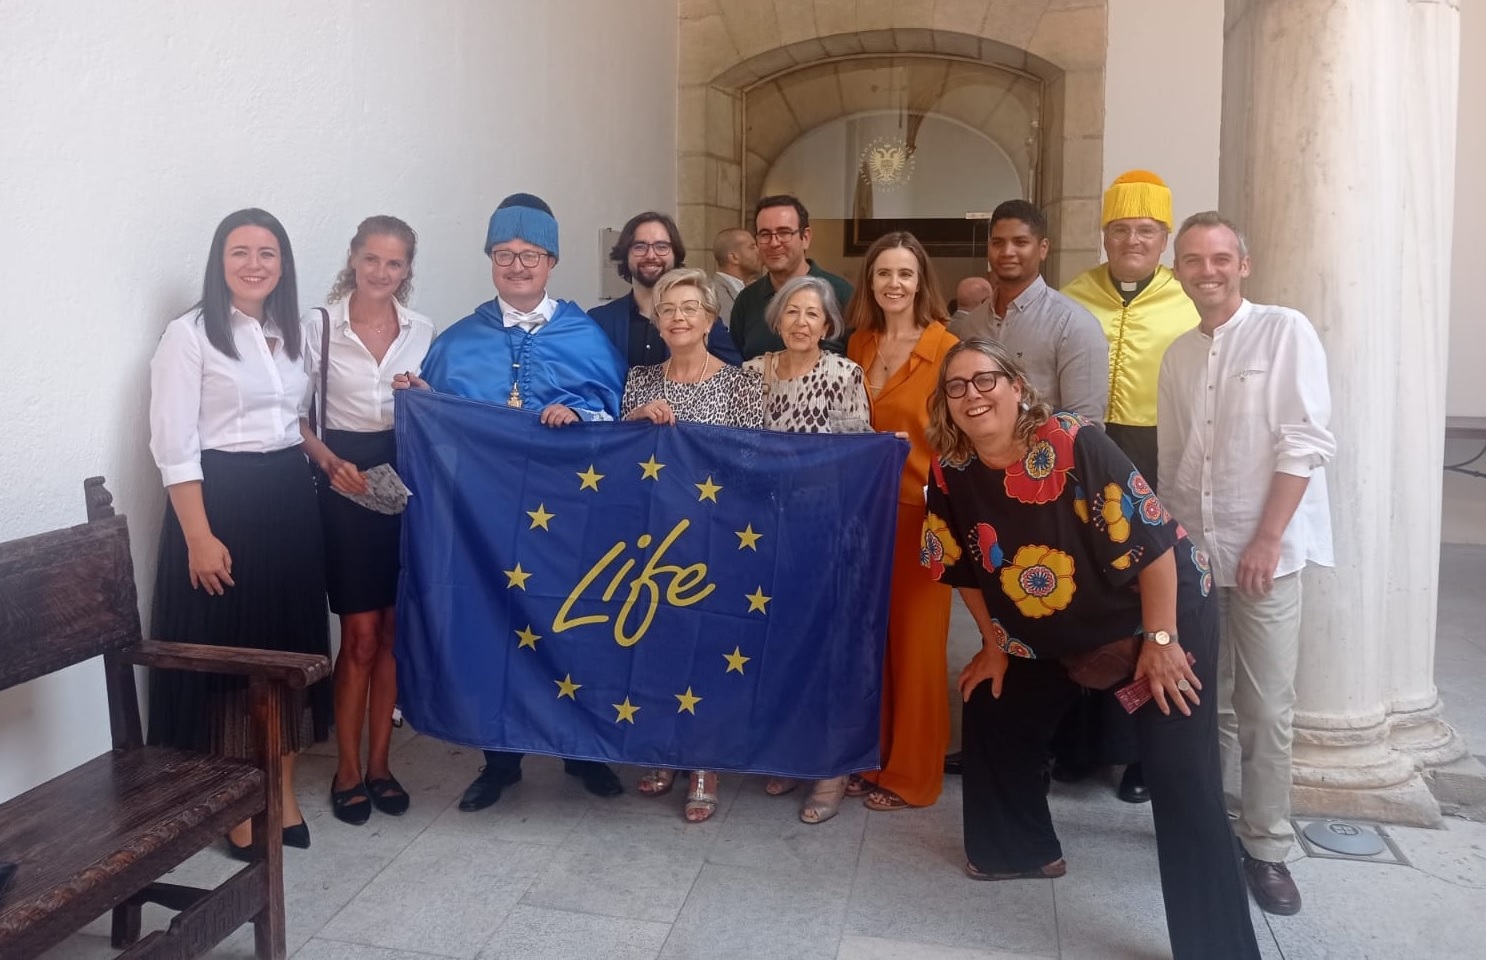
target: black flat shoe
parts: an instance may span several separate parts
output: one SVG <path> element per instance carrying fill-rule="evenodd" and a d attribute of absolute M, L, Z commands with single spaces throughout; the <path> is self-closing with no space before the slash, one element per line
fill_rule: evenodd
<path fill-rule="evenodd" d="M 251 844 L 240 846 L 233 842 L 230 836 L 225 837 L 229 855 L 233 858 L 245 863 L 249 863 L 254 862 Z"/>
<path fill-rule="evenodd" d="M 402 816 L 410 807 L 410 797 L 399 782 L 389 774 L 387 778 L 367 779 L 365 785 L 371 801 L 378 811 L 391 816 Z"/>
<path fill-rule="evenodd" d="M 310 835 L 307 824 L 303 822 L 282 828 L 282 846 L 300 849 L 308 849 L 310 845 Z"/>
<path fill-rule="evenodd" d="M 1149 802 L 1150 794 L 1143 777 L 1143 771 L 1140 763 L 1134 763 L 1126 767 L 1117 791 L 1117 795 L 1120 800 L 1129 803 L 1136 804 Z"/>
<path fill-rule="evenodd" d="M 581 779 L 586 790 L 590 793 L 599 797 L 610 798 L 621 795 L 624 791 L 621 781 L 608 765 L 596 762 L 565 764 L 565 772 Z"/>
<path fill-rule="evenodd" d="M 336 790 L 332 779 L 330 794 L 332 812 L 336 819 L 351 825 L 363 825 L 368 821 L 372 807 L 372 798 L 364 784 L 359 782 L 344 790 Z"/>
<path fill-rule="evenodd" d="M 522 777 L 521 769 L 517 767 L 509 771 L 482 772 L 464 792 L 458 806 L 461 811 L 472 812 L 484 809 L 496 803 L 500 798 L 504 788 L 520 781 Z"/>
<path fill-rule="evenodd" d="M 956 751 L 945 756 L 944 761 L 944 773 L 948 775 L 958 776 L 962 774 L 963 764 L 963 751 Z"/>

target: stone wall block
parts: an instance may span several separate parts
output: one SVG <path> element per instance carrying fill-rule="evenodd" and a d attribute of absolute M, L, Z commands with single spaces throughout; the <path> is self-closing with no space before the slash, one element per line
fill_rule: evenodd
<path fill-rule="evenodd" d="M 740 57 L 722 16 L 708 16 L 699 19 L 683 21 L 680 26 L 679 40 L 678 79 L 682 86 L 707 83 L 725 69 L 739 62 Z"/>
<path fill-rule="evenodd" d="M 1042 22 L 1047 6 L 1047 2 L 1028 2 L 1024 0 L 994 0 L 988 7 L 983 21 L 978 32 L 982 37 L 997 40 L 1014 48 L 1027 49 Z"/>
<path fill-rule="evenodd" d="M 796 43 L 802 40 L 818 38 L 821 34 L 817 26 L 815 4 L 793 0 L 773 0 L 774 16 L 778 24 L 780 43 L 787 45 Z"/>
<path fill-rule="evenodd" d="M 953 32 L 969 35 L 978 35 L 986 20 L 991 3 L 987 0 L 934 0 L 930 25 L 937 30 Z"/>
<path fill-rule="evenodd" d="M 1024 45 L 1028 52 L 1041 57 L 1065 69 L 1102 70 L 1107 53 L 1107 11 L 1101 7 L 1084 7 L 1046 12 L 1029 42 Z"/>
<path fill-rule="evenodd" d="M 779 20 L 774 5 L 770 3 L 746 3 L 732 2 L 724 6 L 723 15 L 729 34 L 740 58 L 748 59 L 762 52 L 780 47 L 782 43 Z"/>
<path fill-rule="evenodd" d="M 828 66 L 793 74 L 780 80 L 778 84 L 789 107 L 802 131 L 808 131 L 843 115 L 843 104 L 838 78 L 833 67 Z"/>

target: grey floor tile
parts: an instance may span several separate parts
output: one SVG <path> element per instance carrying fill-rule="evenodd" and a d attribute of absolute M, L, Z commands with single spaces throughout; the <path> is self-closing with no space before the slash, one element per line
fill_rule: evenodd
<path fill-rule="evenodd" d="M 1028 960 L 1056 956 L 1056 954 L 1008 953 L 992 950 L 947 947 L 939 944 L 930 944 L 868 937 L 848 936 L 843 938 L 836 960 Z"/>
<path fill-rule="evenodd" d="M 660 956 L 666 960 L 692 960 L 696 958 L 731 958 L 788 957 L 794 960 L 834 960 L 839 947 L 847 901 L 851 886 L 850 871 L 797 873 L 783 865 L 776 869 L 709 864 L 700 872 Z"/>
<path fill-rule="evenodd" d="M 772 819 L 740 818 L 735 812 L 723 822 L 720 833 L 707 858 L 709 863 L 762 868 L 790 874 L 821 873 L 841 873 L 850 877 L 854 872 L 868 817 L 867 811 L 857 802 L 847 804 L 835 818 L 820 824 L 805 824 L 797 816 L 799 798 L 767 798 L 774 801 L 775 813 Z"/>
<path fill-rule="evenodd" d="M 1024 881 L 988 884 L 969 880 L 962 874 L 963 848 L 959 830 L 925 829 L 946 817 L 943 811 L 930 818 L 931 809 L 870 816 L 868 834 L 857 868 L 845 930 L 851 935 L 1017 953 L 1057 954 L 1052 881 Z"/>
<path fill-rule="evenodd" d="M 429 833 L 416 839 L 317 934 L 327 939 L 460 957 L 475 957 L 542 870 L 553 849 L 543 846 Z"/>
<path fill-rule="evenodd" d="M 549 867 L 521 902 L 529 906 L 669 923 L 674 921 L 721 827 L 717 819 L 701 824 L 689 824 L 680 819 L 621 813 L 595 808 L 552 855 Z"/>
<path fill-rule="evenodd" d="M 1305 902 L 1302 912 L 1295 916 L 1266 918 L 1286 960 L 1390 960 L 1403 957 L 1454 960 L 1480 957 L 1486 938 L 1486 918 L 1481 909 L 1486 900 L 1486 877 L 1478 875 L 1468 883 L 1445 881 L 1405 866 L 1306 857 L 1290 865 Z"/>
<path fill-rule="evenodd" d="M 523 777 L 521 781 L 504 789 L 498 803 L 481 811 L 467 812 L 458 809 L 457 798 L 475 777 L 479 766 L 479 753 L 474 752 L 474 764 L 464 763 L 454 801 L 449 803 L 429 828 L 430 833 L 557 846 L 561 844 L 584 818 L 592 805 L 613 803 L 588 794 L 578 779 L 564 774 L 560 759 L 530 755 L 523 761 Z"/>
<path fill-rule="evenodd" d="M 297 952 L 291 954 L 291 960 L 439 960 L 441 955 L 424 952 L 405 951 L 355 943 L 316 938 L 309 941 Z"/>
<path fill-rule="evenodd" d="M 670 924 L 518 906 L 496 932 L 491 941 L 479 956 L 479 960 L 655 960 L 671 930 Z"/>

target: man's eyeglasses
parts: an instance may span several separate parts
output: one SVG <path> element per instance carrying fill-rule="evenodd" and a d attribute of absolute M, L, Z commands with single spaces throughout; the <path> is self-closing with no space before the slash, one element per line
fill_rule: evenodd
<path fill-rule="evenodd" d="M 1117 242 L 1125 242 L 1134 237 L 1144 242 L 1151 242 L 1160 238 L 1166 232 L 1161 225 L 1145 223 L 1133 226 L 1128 224 L 1115 223 L 1106 229 L 1106 234 L 1108 238 Z"/>
<path fill-rule="evenodd" d="M 790 228 L 782 228 L 775 230 L 758 230 L 755 235 L 756 241 L 760 244 L 769 244 L 777 242 L 781 244 L 788 243 L 803 232 Z"/>
<path fill-rule="evenodd" d="M 527 268 L 535 268 L 551 255 L 543 251 L 527 250 L 519 253 L 509 250 L 498 250 L 491 253 L 491 257 L 495 264 L 502 267 L 509 267 L 519 259 L 520 263 Z"/>
<path fill-rule="evenodd" d="M 658 256 L 665 257 L 673 251 L 673 243 L 666 241 L 652 242 L 636 241 L 629 246 L 630 253 L 638 257 L 642 257 L 653 251 Z"/>
<path fill-rule="evenodd" d="M 678 314 L 688 320 L 696 319 L 704 314 L 705 308 L 701 302 L 696 300 L 688 300 L 679 304 L 667 303 L 661 303 L 656 308 L 657 317 L 662 320 L 670 320 L 675 318 Z"/>
<path fill-rule="evenodd" d="M 969 378 L 949 378 L 944 381 L 944 392 L 947 397 L 957 399 L 966 395 L 969 386 L 972 384 L 981 395 L 992 393 L 1003 379 L 1010 379 L 1010 375 L 1003 371 L 982 371 Z"/>

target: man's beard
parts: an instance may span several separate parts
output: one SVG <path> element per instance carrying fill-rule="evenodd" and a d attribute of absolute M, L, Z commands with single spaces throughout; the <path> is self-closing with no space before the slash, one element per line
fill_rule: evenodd
<path fill-rule="evenodd" d="M 637 265 L 632 272 L 633 279 L 635 283 L 647 289 L 652 289 L 670 268 L 663 263 L 658 266 L 652 265 Z M 644 272 L 648 270 L 655 271 L 649 276 Z"/>

